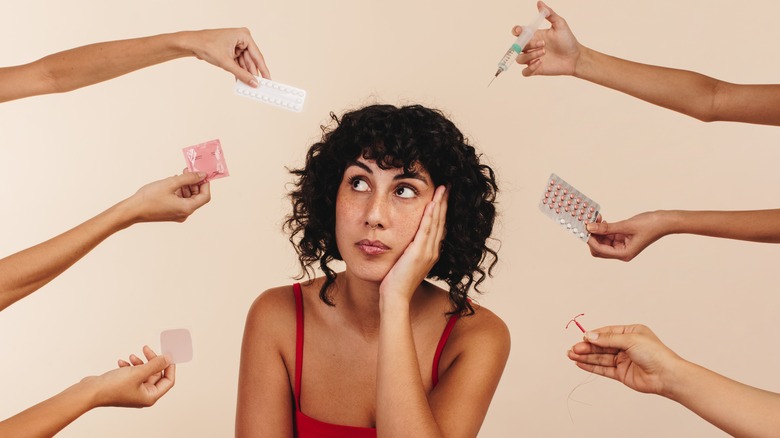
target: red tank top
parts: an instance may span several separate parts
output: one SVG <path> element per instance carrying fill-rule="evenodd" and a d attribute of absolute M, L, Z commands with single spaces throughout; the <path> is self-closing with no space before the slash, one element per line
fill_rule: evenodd
<path fill-rule="evenodd" d="M 296 348 L 295 371 L 295 386 L 294 390 L 295 404 L 295 436 L 299 438 L 308 438 L 312 437 L 325 438 L 373 438 L 377 436 L 376 428 L 372 428 L 338 425 L 323 422 L 309 417 L 302 412 L 300 407 L 301 381 L 303 361 L 303 340 L 304 328 L 302 291 L 299 282 L 293 285 L 296 304 Z M 438 344 L 433 360 L 432 375 L 433 388 L 438 384 L 438 371 L 440 356 L 458 318 L 456 313 L 449 318 Z"/>

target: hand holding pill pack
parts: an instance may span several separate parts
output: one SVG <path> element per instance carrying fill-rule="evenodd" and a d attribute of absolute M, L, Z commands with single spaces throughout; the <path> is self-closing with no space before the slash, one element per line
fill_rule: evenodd
<path fill-rule="evenodd" d="M 239 80 L 236 80 L 235 91 L 238 95 L 296 112 L 301 112 L 305 103 L 306 91 L 301 89 L 273 81 L 260 77 L 256 77 L 258 85 L 256 88 L 250 86 Z"/>
<path fill-rule="evenodd" d="M 568 183 L 553 173 L 550 177 L 539 202 L 539 207 L 542 212 L 581 240 L 586 242 L 591 234 L 587 231 L 586 224 L 595 222 L 599 214 L 600 206 Z"/>

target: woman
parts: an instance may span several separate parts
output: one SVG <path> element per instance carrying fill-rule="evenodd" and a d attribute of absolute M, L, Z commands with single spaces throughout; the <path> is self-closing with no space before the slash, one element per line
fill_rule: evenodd
<path fill-rule="evenodd" d="M 484 165 L 458 129 L 438 111 L 418 106 L 375 105 L 345 114 L 332 130 L 325 130 L 322 140 L 310 148 L 304 168 L 291 171 L 298 178 L 292 194 L 293 212 L 285 224 L 300 261 L 307 283 L 269 289 L 259 296 L 249 311 L 243 340 L 235 436 L 476 436 L 509 355 L 509 333 L 499 317 L 468 299 L 469 289 L 478 287 L 497 260 L 495 251 L 485 245 L 494 224 L 496 184 L 492 168 Z M 337 274 L 328 264 L 334 260 L 343 260 L 345 269 Z M 445 282 L 447 290 L 426 281 L 427 277 Z M 311 279 L 315 262 L 325 276 Z"/>

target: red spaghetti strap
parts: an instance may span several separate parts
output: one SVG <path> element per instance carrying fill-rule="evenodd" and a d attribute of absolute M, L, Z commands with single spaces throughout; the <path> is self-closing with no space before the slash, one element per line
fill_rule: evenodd
<path fill-rule="evenodd" d="M 301 384 L 303 353 L 303 337 L 304 333 L 303 304 L 302 291 L 299 283 L 295 283 L 293 286 L 296 305 L 296 348 L 295 371 L 295 379 L 294 390 L 295 402 L 299 411 L 300 409 L 300 400 Z"/>
<path fill-rule="evenodd" d="M 434 356 L 432 371 L 432 387 L 435 388 L 438 383 L 439 377 L 439 363 L 441 354 L 453 329 L 455 324 L 459 318 L 459 314 L 453 314 L 449 319 L 440 339 Z"/>

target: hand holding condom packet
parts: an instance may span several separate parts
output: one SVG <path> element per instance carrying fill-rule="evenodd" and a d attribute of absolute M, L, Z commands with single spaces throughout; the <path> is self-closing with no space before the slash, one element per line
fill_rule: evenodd
<path fill-rule="evenodd" d="M 207 174 L 204 183 L 212 180 L 229 176 L 229 173 L 219 138 L 204 143 L 184 148 L 183 153 L 187 163 L 187 167 L 190 172 L 203 172 Z"/>

